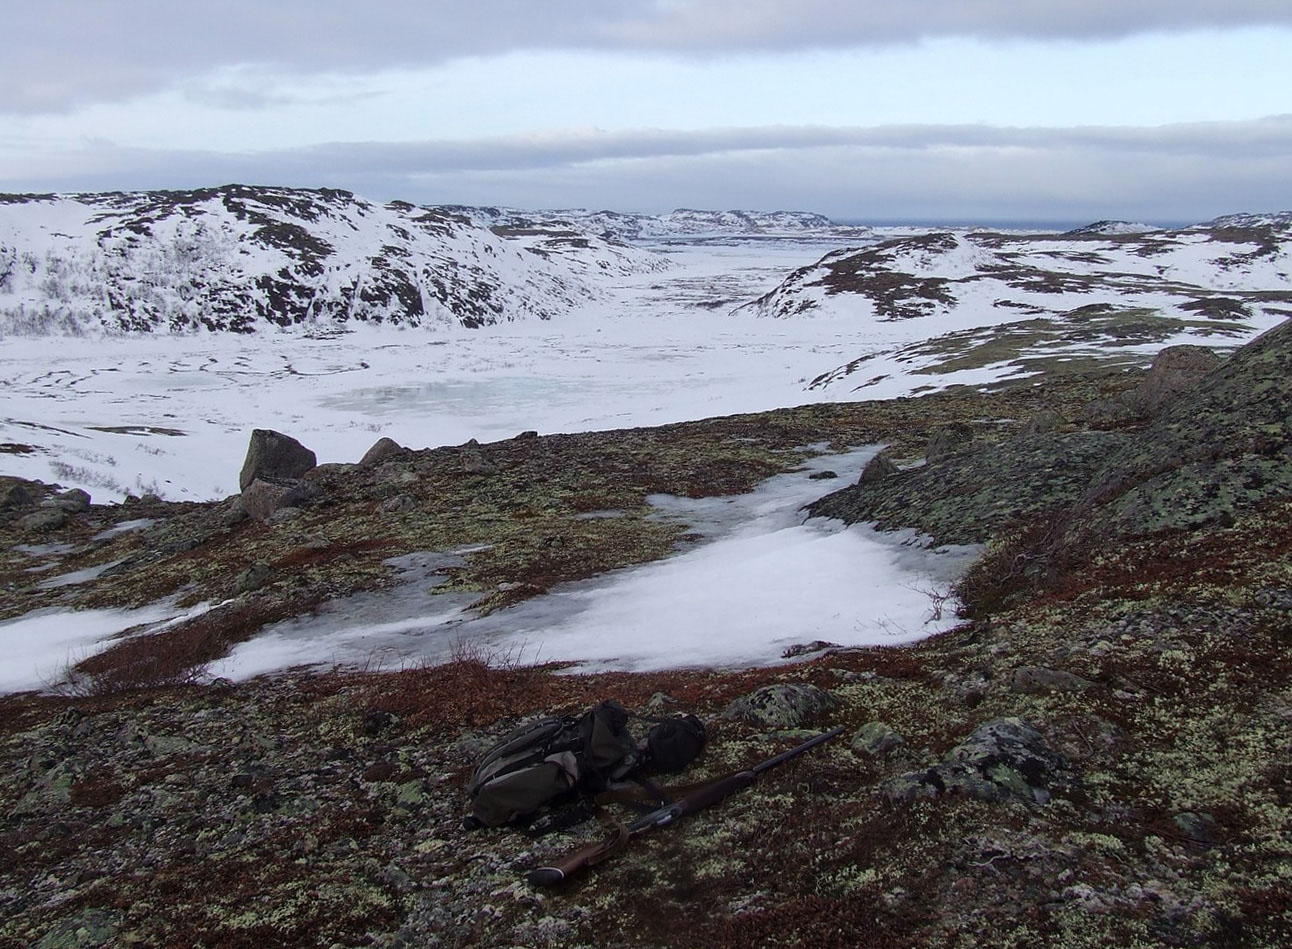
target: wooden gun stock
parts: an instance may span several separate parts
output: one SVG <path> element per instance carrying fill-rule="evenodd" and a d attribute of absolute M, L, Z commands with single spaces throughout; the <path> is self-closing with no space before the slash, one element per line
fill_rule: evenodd
<path fill-rule="evenodd" d="M 531 885 L 548 887 L 557 885 L 585 869 L 606 859 L 627 843 L 631 835 L 628 827 L 618 825 L 615 833 L 606 839 L 588 845 L 571 852 L 555 865 L 535 868 L 526 877 Z"/>

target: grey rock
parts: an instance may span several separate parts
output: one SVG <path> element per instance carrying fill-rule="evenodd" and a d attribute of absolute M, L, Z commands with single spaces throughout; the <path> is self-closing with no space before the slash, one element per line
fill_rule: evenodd
<path fill-rule="evenodd" d="M 488 461 L 481 447 L 476 439 L 472 439 L 460 450 L 460 466 L 463 473 L 479 475 L 491 475 L 497 473 L 497 467 Z"/>
<path fill-rule="evenodd" d="M 1063 425 L 1063 418 L 1053 410 L 1043 409 L 1034 414 L 1023 426 L 1022 431 L 1023 435 L 1032 435 L 1047 434 L 1057 430 Z"/>
<path fill-rule="evenodd" d="M 321 496 L 321 489 L 311 482 L 302 480 L 279 481 L 257 479 L 244 488 L 241 496 L 243 508 L 249 516 L 262 521 L 268 521 L 274 513 L 283 508 L 300 508 Z"/>
<path fill-rule="evenodd" d="M 794 728 L 804 724 L 814 717 L 838 706 L 839 700 L 825 690 L 807 683 L 779 683 L 762 687 L 750 694 L 734 700 L 723 713 L 724 718 L 743 721 L 759 726 L 773 728 Z"/>
<path fill-rule="evenodd" d="M 948 793 L 961 793 L 988 802 L 1018 801 L 1029 804 L 1045 804 L 1050 798 L 1048 784 L 1057 779 L 1067 766 L 1066 760 L 1047 746 L 1039 732 L 1029 724 L 1017 718 L 1004 718 L 987 723 L 975 730 L 966 741 L 956 747 L 938 764 L 928 770 L 909 772 L 884 783 L 883 792 L 894 803 L 941 796 Z"/>
<path fill-rule="evenodd" d="M 1011 686 L 1014 692 L 1028 694 L 1036 694 L 1052 692 L 1068 692 L 1085 690 L 1093 686 L 1093 682 L 1070 673 L 1038 666 L 1025 666 L 1016 669 L 1013 675 Z"/>
<path fill-rule="evenodd" d="M 416 505 L 416 501 L 410 496 L 405 494 L 401 494 L 385 499 L 380 505 L 380 510 L 385 513 L 397 513 L 413 509 Z"/>
<path fill-rule="evenodd" d="M 40 532 L 58 529 L 66 524 L 69 519 L 68 513 L 60 508 L 45 508 L 24 516 L 18 520 L 18 527 L 22 530 L 32 532 Z"/>
<path fill-rule="evenodd" d="M 88 493 L 80 489 L 72 489 L 60 493 L 45 502 L 47 506 L 58 508 L 72 514 L 85 513 L 90 509 L 91 497 Z"/>
<path fill-rule="evenodd" d="M 966 423 L 953 423 L 939 426 L 931 433 L 926 449 L 926 461 L 933 463 L 966 450 L 971 446 L 974 438 L 973 428 Z"/>
<path fill-rule="evenodd" d="M 260 589 L 268 583 L 272 575 L 272 570 L 268 563 L 257 561 L 252 564 L 239 575 L 235 585 L 236 593 L 247 593 Z"/>
<path fill-rule="evenodd" d="M 271 430 L 256 429 L 252 433 L 247 453 L 239 478 L 240 490 L 244 490 L 256 480 L 287 480 L 298 479 L 317 465 L 317 459 L 315 453 L 290 436 Z"/>
<path fill-rule="evenodd" d="M 905 744 L 904 738 L 884 722 L 872 721 L 861 727 L 853 736 L 851 745 L 853 752 L 873 757 L 880 757 Z"/>
<path fill-rule="evenodd" d="M 1126 404 L 1136 415 L 1154 415 L 1185 393 L 1196 388 L 1205 376 L 1222 361 L 1213 350 L 1198 345 L 1182 345 L 1166 348 L 1158 353 L 1144 382 L 1125 397 Z"/>
<path fill-rule="evenodd" d="M 11 510 L 19 510 L 33 507 L 37 503 L 29 491 L 21 484 L 12 484 L 0 498 L 0 509 Z"/>
<path fill-rule="evenodd" d="M 88 908 L 80 911 L 74 916 L 58 921 L 35 945 L 35 949 L 92 949 L 110 944 L 118 935 L 119 923 L 116 917 L 102 909 Z"/>
<path fill-rule="evenodd" d="M 885 478 L 898 474 L 900 470 L 890 457 L 887 452 L 881 451 L 866 464 L 858 480 L 858 484 L 867 484 L 879 481 Z"/>
<path fill-rule="evenodd" d="M 389 437 L 382 437 L 365 453 L 358 463 L 360 468 L 374 467 L 389 461 L 407 458 L 411 456 L 412 452 Z"/>

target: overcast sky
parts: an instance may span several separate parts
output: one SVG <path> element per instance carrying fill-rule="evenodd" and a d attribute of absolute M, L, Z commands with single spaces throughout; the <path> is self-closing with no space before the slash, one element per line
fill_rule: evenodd
<path fill-rule="evenodd" d="M 1167 223 L 1202 220 L 1228 211 L 1292 208 L 1292 4 L 1285 0 L 472 0 L 220 0 L 42 0 L 5 10 L 6 44 L 0 63 L 0 191 L 184 188 L 231 182 L 341 187 L 378 200 L 661 211 L 680 206 L 815 210 L 844 220 L 1081 221 L 1112 217 Z"/>

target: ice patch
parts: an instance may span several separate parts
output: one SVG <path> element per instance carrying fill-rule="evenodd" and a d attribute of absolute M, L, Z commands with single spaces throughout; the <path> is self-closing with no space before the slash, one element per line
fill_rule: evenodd
<path fill-rule="evenodd" d="M 93 610 L 83 611 L 41 610 L 0 623 L 0 693 L 43 689 L 53 686 L 67 667 L 109 647 L 116 636 L 135 627 L 146 627 L 142 632 L 156 632 L 170 624 L 199 614 L 207 609 L 206 604 L 187 611 L 177 611 L 172 602 L 166 601 L 135 610 Z"/>
<path fill-rule="evenodd" d="M 436 595 L 437 572 L 470 552 L 410 555 L 390 561 L 405 574 L 398 588 L 330 602 L 320 613 L 279 624 L 237 647 L 212 673 L 238 679 L 298 666 L 353 666 L 382 669 L 449 660 L 458 639 L 528 662 L 562 662 L 581 669 L 654 669 L 689 666 L 734 667 L 777 662 L 786 646 L 822 638 L 845 645 L 899 644 L 940 632 L 956 622 L 949 606 L 943 610 L 940 598 L 977 548 L 927 548 L 911 533 L 885 534 L 820 519 L 805 522 L 802 505 L 855 478 L 879 448 L 872 446 L 847 453 L 815 457 L 799 471 L 773 477 L 747 495 L 702 499 L 655 496 L 656 516 L 686 523 L 700 545 L 665 560 L 554 588 L 548 593 L 482 618 L 468 611 L 473 594 Z M 841 475 L 838 480 L 818 481 L 810 476 L 830 468 Z"/>

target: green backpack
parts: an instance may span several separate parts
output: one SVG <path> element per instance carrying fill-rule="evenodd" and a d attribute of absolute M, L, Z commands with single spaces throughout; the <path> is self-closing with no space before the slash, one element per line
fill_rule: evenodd
<path fill-rule="evenodd" d="M 591 798 L 615 783 L 629 778 L 654 788 L 637 773 L 648 766 L 655 751 L 661 761 L 656 770 L 679 770 L 699 753 L 704 743 L 704 726 L 693 716 L 659 721 L 643 749 L 628 730 L 629 718 L 644 718 L 626 711 L 618 702 L 605 701 L 580 716 L 544 717 L 517 727 L 491 748 L 478 764 L 466 788 L 473 810 L 464 823 L 469 827 L 530 826 L 547 811 L 538 833 L 571 825 L 592 815 Z M 552 811 L 565 803 L 573 806 L 558 815 Z"/>

